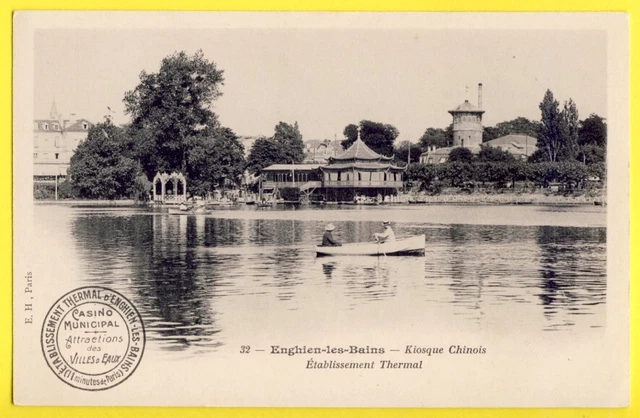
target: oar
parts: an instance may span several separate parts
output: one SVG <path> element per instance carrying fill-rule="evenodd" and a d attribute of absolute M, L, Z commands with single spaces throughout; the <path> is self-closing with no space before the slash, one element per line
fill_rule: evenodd
<path fill-rule="evenodd" d="M 378 245 L 378 254 L 380 251 L 380 244 L 381 244 L 378 238 L 376 236 L 376 240 Z M 383 252 L 384 257 L 386 258 L 386 254 L 387 253 Z"/>

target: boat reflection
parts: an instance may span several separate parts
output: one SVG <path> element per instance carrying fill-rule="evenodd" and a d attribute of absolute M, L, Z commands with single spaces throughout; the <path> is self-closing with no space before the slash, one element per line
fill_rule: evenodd
<path fill-rule="evenodd" d="M 346 296 L 362 301 L 371 301 L 385 299 L 396 296 L 399 283 L 403 281 L 413 283 L 424 281 L 424 257 L 384 257 L 350 256 L 348 257 L 333 257 L 329 260 L 322 258 L 316 259 L 316 263 L 324 276 L 327 283 L 332 282 L 332 285 L 340 285 L 344 287 Z"/>

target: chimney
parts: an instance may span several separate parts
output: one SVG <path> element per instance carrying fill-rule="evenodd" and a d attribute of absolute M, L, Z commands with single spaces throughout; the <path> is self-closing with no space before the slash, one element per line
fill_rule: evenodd
<path fill-rule="evenodd" d="M 478 107 L 481 111 L 482 107 L 482 83 L 479 83 L 478 86 Z"/>

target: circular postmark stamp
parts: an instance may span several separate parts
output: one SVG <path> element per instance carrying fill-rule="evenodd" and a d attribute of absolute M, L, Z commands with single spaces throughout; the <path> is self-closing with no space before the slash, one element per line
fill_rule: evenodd
<path fill-rule="evenodd" d="M 41 343 L 44 357 L 51 370 L 64 382 L 78 389 L 96 391 L 109 389 L 121 383 L 129 377 L 140 363 L 144 350 L 146 338 L 142 319 L 136 308 L 126 297 L 115 291 L 104 287 L 88 286 L 76 289 L 66 294 L 56 301 L 46 315 L 42 328 Z"/>

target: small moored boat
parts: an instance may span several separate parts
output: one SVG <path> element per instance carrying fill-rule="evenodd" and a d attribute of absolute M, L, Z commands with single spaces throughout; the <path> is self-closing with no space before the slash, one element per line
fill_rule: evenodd
<path fill-rule="evenodd" d="M 425 251 L 425 234 L 383 243 L 370 242 L 360 243 L 350 243 L 339 246 L 317 246 L 316 249 L 317 256 L 344 255 L 365 255 L 369 256 L 392 255 L 424 255 Z"/>

